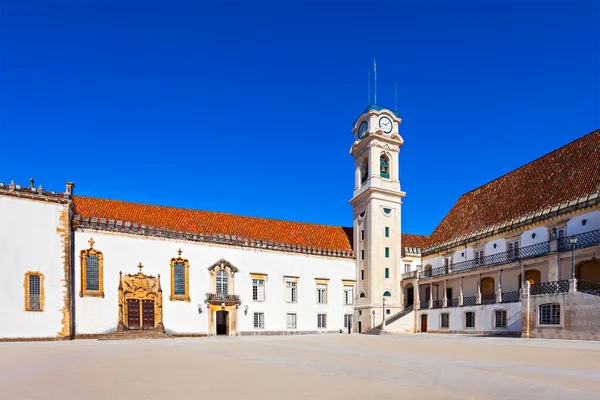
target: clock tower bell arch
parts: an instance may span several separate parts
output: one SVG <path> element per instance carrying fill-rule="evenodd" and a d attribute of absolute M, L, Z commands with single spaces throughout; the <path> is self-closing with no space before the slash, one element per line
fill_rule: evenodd
<path fill-rule="evenodd" d="M 363 332 L 382 323 L 383 319 L 401 311 L 399 265 L 401 261 L 401 212 L 402 198 L 406 195 L 401 190 L 399 176 L 399 152 L 404 140 L 399 134 L 400 117 L 398 113 L 374 104 L 366 108 L 353 125 L 354 142 L 350 150 L 355 162 L 355 180 L 353 198 L 349 201 L 353 208 L 354 220 L 353 226 L 357 276 L 357 297 L 355 303 L 355 315 L 356 327 L 360 326 Z"/>

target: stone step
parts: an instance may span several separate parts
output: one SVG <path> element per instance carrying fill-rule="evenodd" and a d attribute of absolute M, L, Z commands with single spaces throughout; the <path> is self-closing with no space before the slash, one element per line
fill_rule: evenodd
<path fill-rule="evenodd" d="M 155 339 L 169 339 L 174 337 L 164 332 L 156 331 L 142 331 L 129 331 L 115 332 L 104 335 L 99 337 L 98 340 L 132 340 Z"/>

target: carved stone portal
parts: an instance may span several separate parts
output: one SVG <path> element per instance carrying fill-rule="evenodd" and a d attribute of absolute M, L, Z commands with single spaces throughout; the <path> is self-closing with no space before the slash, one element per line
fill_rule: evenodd
<path fill-rule="evenodd" d="M 137 267 L 141 270 L 136 274 L 123 275 L 120 271 L 120 280 L 118 294 L 118 331 L 135 330 L 139 329 L 144 330 L 156 330 L 164 332 L 163 319 L 163 304 L 162 291 L 160 283 L 160 275 L 157 277 L 143 274 L 141 262 Z M 135 308 L 130 310 L 130 306 Z"/>

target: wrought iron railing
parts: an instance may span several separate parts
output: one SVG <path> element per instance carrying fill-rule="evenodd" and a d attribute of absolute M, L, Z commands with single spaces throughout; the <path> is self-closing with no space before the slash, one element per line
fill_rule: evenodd
<path fill-rule="evenodd" d="M 470 296 L 468 297 L 464 297 L 463 300 L 463 306 L 475 306 L 477 303 L 477 296 Z"/>
<path fill-rule="evenodd" d="M 520 300 L 520 293 L 519 291 L 515 291 L 513 292 L 502 292 L 502 303 L 519 302 Z"/>
<path fill-rule="evenodd" d="M 574 248 L 579 249 L 593 246 L 600 245 L 600 230 L 591 231 L 566 237 L 559 238 L 549 242 L 544 242 L 500 253 L 493 254 L 482 258 L 476 258 L 469 260 L 436 268 L 423 270 L 421 274 L 421 278 L 428 278 L 456 273 L 489 266 L 504 264 L 521 260 L 529 259 L 545 255 L 550 252 L 550 243 L 556 240 L 557 243 L 556 250 L 560 252 L 570 251 Z M 577 239 L 573 246 L 571 243 L 572 239 Z"/>
<path fill-rule="evenodd" d="M 459 300 L 458 298 L 454 298 L 452 299 L 448 299 L 448 303 L 447 303 L 449 307 L 458 307 L 459 305 Z"/>
<path fill-rule="evenodd" d="M 569 291 L 569 280 L 563 280 L 561 281 L 546 282 L 532 285 L 531 284 L 529 294 L 532 295 L 537 295 L 557 293 L 564 293 Z"/>
<path fill-rule="evenodd" d="M 576 289 L 578 292 L 582 292 L 588 294 L 598 296 L 600 296 L 600 283 L 596 283 L 582 280 L 577 280 L 576 283 Z"/>
<path fill-rule="evenodd" d="M 443 300 L 434 300 L 433 303 L 433 309 L 443 308 Z"/>
<path fill-rule="evenodd" d="M 481 303 L 481 304 L 486 305 L 491 304 L 495 304 L 496 302 L 496 295 L 484 295 L 486 296 L 482 296 Z"/>
<path fill-rule="evenodd" d="M 429 301 L 423 301 L 421 302 L 420 303 L 420 309 L 429 309 Z"/>
<path fill-rule="evenodd" d="M 235 302 L 239 303 L 240 299 L 238 295 L 225 294 L 221 293 L 206 293 L 206 301 L 210 302 L 211 301 L 231 302 Z"/>

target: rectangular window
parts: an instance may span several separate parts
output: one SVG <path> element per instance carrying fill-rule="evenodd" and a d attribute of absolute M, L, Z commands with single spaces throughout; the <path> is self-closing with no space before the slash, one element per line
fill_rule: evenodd
<path fill-rule="evenodd" d="M 560 325 L 560 304 L 546 304 L 540 306 L 540 314 L 539 321 L 540 325 Z"/>
<path fill-rule="evenodd" d="M 264 328 L 264 313 L 254 313 L 253 323 L 253 327 L 255 328 L 262 329 Z"/>
<path fill-rule="evenodd" d="M 318 328 L 325 328 L 327 327 L 326 320 L 326 314 L 318 314 L 318 318 L 317 325 Z"/>
<path fill-rule="evenodd" d="M 253 288 L 252 286 L 253 294 L 253 300 L 255 301 L 262 302 L 264 301 L 265 291 L 265 283 L 264 279 L 254 279 L 252 280 Z"/>
<path fill-rule="evenodd" d="M 465 327 L 468 328 L 474 328 L 475 326 L 475 313 L 473 312 L 466 312 L 465 315 Z"/>
<path fill-rule="evenodd" d="M 385 268 L 385 278 L 389 278 L 389 268 Z"/>
<path fill-rule="evenodd" d="M 510 259 L 511 258 L 517 258 L 519 255 L 519 241 L 511 241 L 513 242 L 509 242 L 507 246 L 508 250 L 507 252 Z"/>
<path fill-rule="evenodd" d="M 507 312 L 504 310 L 496 310 L 495 313 L 495 327 L 500 328 L 506 328 L 507 326 Z"/>
<path fill-rule="evenodd" d="M 361 270 L 361 280 L 364 280 L 364 270 Z"/>
<path fill-rule="evenodd" d="M 480 250 L 476 250 L 475 253 L 475 264 L 478 265 L 483 265 L 484 261 L 484 250 L 482 249 Z"/>
<path fill-rule="evenodd" d="M 388 258 L 389 258 L 389 247 L 386 247 L 385 250 L 385 257 Z"/>
<path fill-rule="evenodd" d="M 365 236 L 364 230 L 361 230 L 361 240 L 364 240 Z"/>
<path fill-rule="evenodd" d="M 296 329 L 296 319 L 297 317 L 295 313 L 288 313 L 286 316 L 286 325 L 287 329 Z"/>
<path fill-rule="evenodd" d="M 174 295 L 186 295 L 185 274 L 185 268 L 184 263 L 175 263 L 173 268 L 174 278 Z"/>
<path fill-rule="evenodd" d="M 560 239 L 564 238 L 565 236 L 565 229 L 563 228 L 559 229 L 557 229 L 557 238 Z"/>
<path fill-rule="evenodd" d="M 99 290 L 99 270 L 98 255 L 87 255 L 86 260 L 86 290 L 90 290 L 97 291 Z"/>
<path fill-rule="evenodd" d="M 410 264 L 404 264 L 404 272 L 407 273 L 405 272 L 410 272 L 411 268 L 410 269 Z"/>
<path fill-rule="evenodd" d="M 351 329 L 352 325 L 352 314 L 345 314 L 344 317 L 344 328 L 346 329 L 350 327 Z"/>
<path fill-rule="evenodd" d="M 386 315 L 390 315 L 391 314 L 391 310 L 390 309 L 386 309 Z"/>
<path fill-rule="evenodd" d="M 364 260 L 364 250 L 361 250 L 361 260 Z"/>
<path fill-rule="evenodd" d="M 286 281 L 286 301 L 289 302 L 293 302 L 293 303 L 297 302 L 297 282 L 290 281 Z"/>
<path fill-rule="evenodd" d="M 389 227 L 385 227 L 385 237 L 389 237 Z"/>
<path fill-rule="evenodd" d="M 446 257 L 444 260 L 444 266 L 447 267 L 452 265 L 452 257 L 450 256 L 451 257 Z"/>
<path fill-rule="evenodd" d="M 442 313 L 441 316 L 441 328 L 449 328 L 449 314 L 447 313 Z"/>
<path fill-rule="evenodd" d="M 345 305 L 349 305 L 353 304 L 353 287 L 351 286 L 344 286 L 344 303 Z"/>
<path fill-rule="evenodd" d="M 28 275 L 28 294 L 29 292 L 28 301 L 28 311 L 42 311 L 41 304 L 41 279 L 40 275 Z"/>
<path fill-rule="evenodd" d="M 431 298 L 431 289 L 430 287 L 426 287 L 425 292 L 425 301 L 429 301 Z"/>
<path fill-rule="evenodd" d="M 317 284 L 317 303 L 320 304 L 326 304 L 327 302 L 327 285 L 325 284 Z"/>

